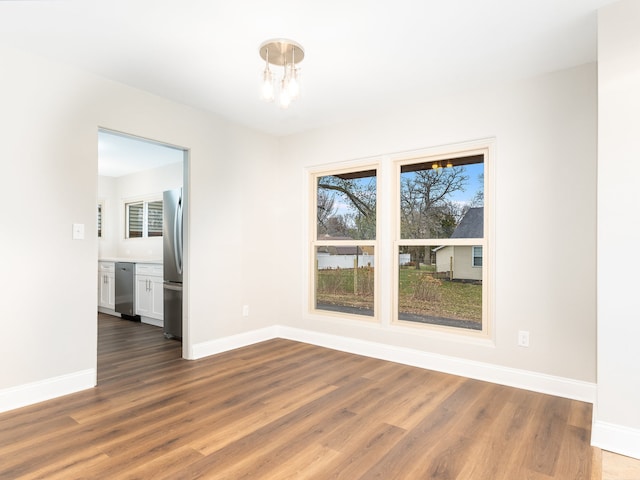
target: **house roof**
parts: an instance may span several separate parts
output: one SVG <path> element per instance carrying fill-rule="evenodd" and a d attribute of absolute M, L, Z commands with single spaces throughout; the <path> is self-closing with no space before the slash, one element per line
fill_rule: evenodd
<path fill-rule="evenodd" d="M 475 208 L 470 208 L 461 220 L 451 236 L 451 238 L 481 238 L 484 236 L 483 231 L 483 207 L 473 207 Z"/>

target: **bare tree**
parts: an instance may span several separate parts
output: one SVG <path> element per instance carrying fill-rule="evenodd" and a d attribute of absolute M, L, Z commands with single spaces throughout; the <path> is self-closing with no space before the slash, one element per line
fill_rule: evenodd
<path fill-rule="evenodd" d="M 324 234 L 328 234 L 328 227 L 327 225 L 328 219 L 332 217 L 335 213 L 335 200 L 334 195 L 329 194 L 326 190 L 319 189 L 317 196 L 317 215 L 318 235 Z"/>
<path fill-rule="evenodd" d="M 469 179 L 464 166 L 434 169 L 428 168 L 403 173 L 401 181 L 400 202 L 401 228 L 402 238 L 409 239 L 432 238 L 449 238 L 470 205 L 452 201 L 453 193 L 464 191 Z M 359 177 L 330 175 L 318 178 L 318 232 L 334 236 L 340 233 L 355 239 L 375 239 L 376 211 L 376 175 Z M 338 212 L 340 203 L 350 206 L 348 211 Z M 482 192 L 478 192 L 473 201 L 482 202 Z M 329 222 L 331 222 L 331 233 L 329 233 Z"/>
<path fill-rule="evenodd" d="M 464 190 L 469 178 L 465 173 L 464 167 L 452 167 L 454 168 L 427 169 L 415 171 L 403 176 L 401 183 L 401 226 L 402 238 L 412 239 L 423 238 L 448 238 L 455 228 L 460 218 L 459 207 L 450 199 L 453 193 Z"/>
<path fill-rule="evenodd" d="M 481 187 L 476 193 L 471 203 L 470 207 L 479 207 L 484 206 L 484 173 L 482 173 L 478 175 L 479 185 L 480 183 Z"/>
<path fill-rule="evenodd" d="M 345 178 L 333 175 L 320 177 L 318 181 L 318 206 L 322 203 L 327 196 L 331 196 L 334 202 L 331 213 L 323 221 L 326 226 L 332 217 L 333 231 L 344 231 L 341 236 L 348 236 L 355 239 L 375 239 L 376 205 L 376 177 L 372 176 L 357 178 Z M 335 203 L 341 201 L 351 207 L 346 213 L 338 213 Z M 320 226 L 320 216 L 318 220 Z"/>

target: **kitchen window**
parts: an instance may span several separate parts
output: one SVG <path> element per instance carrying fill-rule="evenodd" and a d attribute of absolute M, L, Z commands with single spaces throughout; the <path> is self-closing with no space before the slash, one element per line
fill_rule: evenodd
<path fill-rule="evenodd" d="M 97 206 L 97 234 L 98 238 L 102 238 L 103 228 L 103 212 L 104 208 L 103 203 L 98 203 Z"/>
<path fill-rule="evenodd" d="M 154 200 L 150 201 L 140 201 L 125 203 L 126 229 L 126 238 L 158 237 L 162 236 L 162 200 Z"/>

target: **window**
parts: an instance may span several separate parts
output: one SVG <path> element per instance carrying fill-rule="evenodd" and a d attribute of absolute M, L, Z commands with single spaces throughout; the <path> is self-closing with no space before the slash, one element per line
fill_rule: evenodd
<path fill-rule="evenodd" d="M 103 204 L 98 202 L 97 207 L 97 228 L 98 238 L 102 238 L 103 215 Z"/>
<path fill-rule="evenodd" d="M 397 236 L 398 276 L 396 295 L 397 303 L 397 320 L 401 321 L 480 331 L 486 331 L 483 309 L 483 279 L 482 256 L 484 241 L 484 151 L 474 151 L 461 154 L 398 162 L 399 173 L 397 214 L 399 226 Z"/>
<path fill-rule="evenodd" d="M 382 324 L 393 328 L 436 329 L 485 337 L 490 331 L 490 266 L 490 217 L 485 202 L 491 205 L 491 184 L 485 181 L 485 172 L 490 180 L 492 141 L 482 141 L 451 148 L 388 156 L 371 163 L 363 163 L 356 166 L 315 171 L 310 173 L 310 246 L 309 305 L 312 313 L 378 321 Z"/>
<path fill-rule="evenodd" d="M 143 237 L 144 211 L 144 202 L 138 202 L 136 203 L 132 203 L 126 204 L 127 230 L 127 238 L 139 238 Z"/>
<path fill-rule="evenodd" d="M 472 267 L 482 267 L 482 246 L 474 246 L 473 249 Z"/>
<path fill-rule="evenodd" d="M 162 201 L 154 201 L 147 203 L 148 221 L 147 223 L 148 227 L 148 237 L 155 237 L 162 236 L 163 222 L 163 205 Z"/>
<path fill-rule="evenodd" d="M 314 215 L 316 219 L 312 243 L 312 248 L 314 261 L 313 304 L 314 309 L 349 315 L 373 317 L 375 312 L 375 264 L 376 242 L 377 178 L 376 169 L 334 172 L 313 175 L 315 196 Z"/>
<path fill-rule="evenodd" d="M 162 235 L 162 200 L 155 200 L 153 201 L 141 201 L 125 203 L 126 229 L 126 238 L 158 237 Z"/>

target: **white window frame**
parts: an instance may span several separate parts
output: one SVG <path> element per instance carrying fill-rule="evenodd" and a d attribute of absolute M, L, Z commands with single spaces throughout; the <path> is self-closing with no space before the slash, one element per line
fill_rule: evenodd
<path fill-rule="evenodd" d="M 493 261 L 492 241 L 493 233 L 493 182 L 494 174 L 493 159 L 495 147 L 492 139 L 453 145 L 396 155 L 392 157 L 395 171 L 393 216 L 395 221 L 394 232 L 393 267 L 394 273 L 391 321 L 394 325 L 424 330 L 438 331 L 485 339 L 491 336 L 493 331 L 493 298 L 494 286 L 491 265 Z M 400 269 L 398 252 L 401 246 L 483 246 L 482 293 L 482 330 L 476 330 L 433 324 L 414 322 L 399 319 L 399 273 Z M 484 168 L 484 221 L 483 238 L 455 239 L 401 239 L 400 198 L 401 166 L 427 162 L 434 163 L 482 153 Z"/>
<path fill-rule="evenodd" d="M 480 258 L 482 262 L 483 263 L 484 263 L 483 258 L 483 246 L 481 245 L 474 245 L 473 247 L 472 245 L 471 266 L 474 268 L 482 268 L 482 265 L 477 265 L 475 264 L 475 260 L 476 258 Z M 478 248 L 482 249 L 480 255 L 476 255 L 475 253 L 477 248 Z"/>
<path fill-rule="evenodd" d="M 308 313 L 312 314 L 371 322 L 378 322 L 380 317 L 379 286 L 379 250 L 378 241 L 380 234 L 380 223 L 377 214 L 376 219 L 376 240 L 318 240 L 317 229 L 317 204 L 318 192 L 317 183 L 319 177 L 372 170 L 376 170 L 376 202 L 378 208 L 380 203 L 379 195 L 380 191 L 379 181 L 380 169 L 380 163 L 356 163 L 348 167 L 341 166 L 334 168 L 313 169 L 309 173 L 309 177 L 311 197 L 309 216 L 309 253 L 308 258 L 310 259 L 309 270 L 310 275 L 309 282 Z M 376 262 L 374 269 L 374 293 L 373 312 L 372 316 L 333 311 L 316 308 L 316 294 L 317 272 L 316 253 L 318 247 L 336 245 L 347 247 L 373 246 Z"/>
<path fill-rule="evenodd" d="M 487 346 L 495 346 L 494 309 L 495 302 L 494 255 L 493 245 L 494 231 L 495 138 L 488 138 L 475 141 L 392 154 L 388 154 L 350 161 L 312 166 L 304 170 L 308 185 L 302 200 L 307 202 L 307 245 L 308 251 L 305 276 L 308 296 L 303 313 L 310 321 L 363 322 L 385 330 L 414 334 L 426 337 Z M 444 239 L 433 241 L 400 239 L 400 169 L 402 164 L 417 163 L 428 157 L 432 159 L 471 155 L 471 152 L 483 152 L 484 159 L 484 239 L 448 239 L 451 245 L 483 246 L 482 291 L 482 330 L 475 330 L 398 320 L 399 245 L 441 245 Z M 376 241 L 344 242 L 344 245 L 369 244 L 375 247 L 374 308 L 374 317 L 327 311 L 315 308 L 315 297 L 316 247 L 324 243 L 317 239 L 317 214 L 316 210 L 317 194 L 317 178 L 321 176 L 376 169 L 377 183 L 377 204 Z"/>
<path fill-rule="evenodd" d="M 124 215 L 125 224 L 124 225 L 124 235 L 126 240 L 134 240 L 144 238 L 162 238 L 162 235 L 153 236 L 149 237 L 149 224 L 148 226 L 149 215 L 148 211 L 149 207 L 149 203 L 158 202 L 162 202 L 163 200 L 161 195 L 153 195 L 153 196 L 130 198 L 123 201 Z M 129 218 L 129 206 L 134 204 L 142 204 L 143 209 L 142 232 L 142 237 L 130 237 Z"/>

